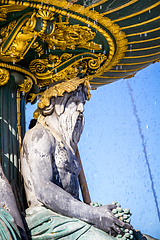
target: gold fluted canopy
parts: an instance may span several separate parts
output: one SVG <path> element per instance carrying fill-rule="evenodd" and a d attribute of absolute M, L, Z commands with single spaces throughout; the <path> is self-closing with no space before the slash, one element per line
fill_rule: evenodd
<path fill-rule="evenodd" d="M 128 78 L 134 76 L 139 70 L 160 59 L 160 1 L 138 0 L 130 0 L 118 1 L 106 0 L 94 1 L 80 0 L 76 1 L 40 0 L 23 0 L 19 1 L 13 0 L 1 0 L 0 11 L 0 74 L 3 73 L 3 82 L 0 82 L 1 86 L 7 82 L 7 75 L 4 81 L 4 71 L 14 71 L 19 72 L 34 84 L 43 90 L 47 86 L 56 81 L 67 81 L 76 77 L 85 78 L 90 82 L 92 89 L 115 81 L 122 78 Z"/>

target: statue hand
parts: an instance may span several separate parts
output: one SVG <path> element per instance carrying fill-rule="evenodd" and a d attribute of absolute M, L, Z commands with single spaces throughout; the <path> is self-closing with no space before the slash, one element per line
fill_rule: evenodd
<path fill-rule="evenodd" d="M 99 220 L 97 217 L 95 226 L 100 229 L 104 231 L 110 235 L 115 237 L 118 234 L 120 234 L 124 232 L 120 229 L 122 228 L 126 228 L 130 230 L 134 228 L 131 225 L 124 222 L 115 217 L 113 213 L 112 214 L 112 210 L 116 208 L 116 205 L 105 205 L 103 206 L 97 207 L 95 208 L 99 217 Z"/>

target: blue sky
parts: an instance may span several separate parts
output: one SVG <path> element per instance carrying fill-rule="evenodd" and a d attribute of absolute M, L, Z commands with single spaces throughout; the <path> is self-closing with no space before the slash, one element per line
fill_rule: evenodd
<path fill-rule="evenodd" d="M 89 189 L 92 201 L 96 201 L 105 204 L 109 203 L 116 200 L 125 208 L 130 208 L 133 214 L 131 218 L 131 224 L 137 229 L 156 238 L 160 239 L 160 169 L 160 83 L 160 63 L 155 63 L 137 73 L 134 78 L 126 80 L 120 80 L 114 83 L 103 86 L 91 92 L 92 96 L 90 101 L 85 104 L 85 127 L 79 143 L 79 150 Z M 26 120 L 28 125 L 36 106 L 32 106 L 28 103 Z"/>

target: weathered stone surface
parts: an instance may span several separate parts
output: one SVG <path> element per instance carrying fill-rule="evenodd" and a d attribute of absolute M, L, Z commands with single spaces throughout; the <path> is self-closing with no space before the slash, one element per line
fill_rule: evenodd
<path fill-rule="evenodd" d="M 109 239 L 111 238 L 107 233 L 111 234 L 115 237 L 120 230 L 120 227 L 131 228 L 131 226 L 117 219 L 111 212 L 114 206 L 108 205 L 95 208 L 79 201 L 79 190 L 78 175 L 80 171 L 80 166 L 75 154 L 76 147 L 83 129 L 84 123 L 84 119 L 83 114 L 85 101 L 87 96 L 87 90 L 84 86 L 80 85 L 75 92 L 65 93 L 63 97 L 52 98 L 50 105 L 41 110 L 41 114 L 35 127 L 28 131 L 25 136 L 21 153 L 21 163 L 28 204 L 30 207 L 45 206 L 55 212 L 65 216 L 78 219 L 88 223 L 104 231 L 105 238 L 97 238 L 100 239 Z M 69 237 L 67 239 L 75 239 Z"/>

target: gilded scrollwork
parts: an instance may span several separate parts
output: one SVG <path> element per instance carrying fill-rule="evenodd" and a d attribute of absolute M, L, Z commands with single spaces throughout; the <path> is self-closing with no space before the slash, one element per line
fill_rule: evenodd
<path fill-rule="evenodd" d="M 75 63 L 70 66 L 69 66 L 62 71 L 58 72 L 56 72 L 56 68 L 61 62 L 60 58 L 59 57 L 55 55 L 54 58 L 55 56 L 54 60 L 52 55 L 52 59 L 55 61 L 55 66 L 54 63 L 50 64 L 48 59 L 41 59 L 37 60 L 37 59 L 32 61 L 30 65 L 30 71 L 34 73 L 36 76 L 38 80 L 39 84 L 39 86 L 44 86 L 48 85 L 52 82 L 64 80 L 66 81 L 69 79 L 77 76 L 79 72 L 79 62 Z"/>
<path fill-rule="evenodd" d="M 32 80 L 30 77 L 26 76 L 25 80 L 24 78 L 24 83 L 19 85 L 20 89 L 20 91 L 27 93 L 30 91 L 33 85 L 33 81 Z"/>
<path fill-rule="evenodd" d="M 48 58 L 50 62 L 51 61 L 52 62 L 52 66 L 53 68 L 58 66 L 58 65 L 62 63 L 63 60 L 67 60 L 71 58 L 73 54 L 65 53 L 63 53 L 60 57 L 57 55 L 50 54 Z"/>
<path fill-rule="evenodd" d="M 42 1 L 45 4 L 40 4 L 41 0 L 31 1 L 12 1 L 7 2 L 17 9 L 22 5 L 24 10 L 27 6 L 35 10 L 34 11 L 26 14 L 19 20 L 15 24 L 14 31 L 8 26 L 2 35 L 2 41 L 0 55 L 0 60 L 16 63 L 24 59 L 24 57 L 31 47 L 34 58 L 28 60 L 27 66 L 38 81 L 38 86 L 46 86 L 52 82 L 55 81 L 64 79 L 66 81 L 74 77 L 78 76 L 82 77 L 86 76 L 90 79 L 101 76 L 106 71 L 108 71 L 120 61 L 124 56 L 127 49 L 127 40 L 125 34 L 120 27 L 108 18 L 94 10 L 94 11 L 77 4 L 71 4 L 64 0 L 60 1 L 50 0 Z"/>
<path fill-rule="evenodd" d="M 98 54 L 92 54 L 88 52 L 85 57 L 81 53 L 76 61 L 74 56 L 71 55 L 73 54 L 63 53 L 61 56 L 55 55 L 50 54 L 47 59 L 35 59 L 30 63 L 29 68 L 32 73 L 34 73 L 38 80 L 39 84 L 39 86 L 45 86 L 53 82 L 59 81 L 64 80 L 62 81 L 67 81 L 72 78 L 79 76 L 86 76 L 90 78 L 91 77 L 92 79 L 92 76 L 87 76 L 86 74 L 90 73 L 91 75 L 96 74 L 101 64 L 103 64 L 106 60 L 107 59 L 106 55 L 100 53 Z M 63 66 L 68 62 L 72 62 L 67 67 L 63 68 Z M 63 69 L 58 71 L 57 70 L 57 69 Z"/>
<path fill-rule="evenodd" d="M 52 82 L 59 81 L 67 81 L 78 76 L 79 72 L 79 62 L 77 62 L 61 71 L 53 75 L 51 80 Z"/>
<path fill-rule="evenodd" d="M 19 72 L 25 75 L 30 77 L 33 81 L 36 85 L 37 84 L 37 80 L 35 76 L 31 72 L 26 70 L 22 68 L 21 67 L 6 63 L 1 63 L 0 61 L 0 67 L 4 68 L 18 72 Z"/>
<path fill-rule="evenodd" d="M 41 44 L 40 46 L 39 43 L 37 41 L 32 44 L 31 48 L 35 49 L 35 52 L 37 52 L 39 56 L 39 57 L 44 54 L 44 50 Z"/>
<path fill-rule="evenodd" d="M 45 79 L 52 78 L 52 74 L 53 72 L 56 68 L 58 66 L 64 61 L 70 59 L 72 56 L 72 54 L 64 53 L 61 56 L 50 54 L 47 59 L 36 59 L 32 60 L 32 61 L 29 66 L 30 71 L 34 73 L 38 79 Z"/>
<path fill-rule="evenodd" d="M 101 63 L 105 61 L 107 59 L 106 55 L 100 53 L 99 52 L 98 57 L 97 59 L 93 59 L 89 60 L 88 64 L 89 68 L 94 69 L 98 69 L 100 67 Z"/>
<path fill-rule="evenodd" d="M 39 57 L 44 54 L 44 50 L 42 46 L 38 42 L 34 43 L 37 36 L 44 42 L 48 43 L 48 48 L 55 49 L 59 49 L 63 51 L 67 49 L 75 50 L 77 48 L 82 48 L 90 50 L 101 50 L 103 46 L 92 41 L 95 37 L 96 33 L 88 27 L 84 26 L 80 26 L 79 24 L 73 25 L 69 25 L 69 15 L 65 16 L 65 21 L 62 21 L 62 15 L 58 13 L 58 20 L 56 23 L 55 19 L 57 20 L 57 16 L 54 18 L 55 13 L 45 10 L 38 10 L 37 14 L 35 11 L 34 11 L 30 18 L 26 22 L 25 19 L 19 28 L 19 23 L 15 22 L 10 24 L 1 31 L 1 35 L 4 35 L 2 41 L 3 42 L 0 56 L 1 60 L 5 61 L 9 61 L 15 63 L 22 60 L 27 52 L 28 52 L 29 48 L 34 48 L 37 53 Z M 47 21 L 52 21 L 52 31 L 47 36 L 46 31 L 47 25 Z M 39 18 L 42 19 L 41 27 L 39 30 L 35 28 L 36 25 Z M 13 35 L 10 42 L 6 44 L 8 37 Z M 17 29 L 14 34 L 12 31 L 14 26 Z"/>
<path fill-rule="evenodd" d="M 41 75 L 42 78 L 42 72 L 45 78 L 46 76 L 47 78 L 48 73 L 50 78 L 51 77 L 50 73 L 48 69 L 49 60 L 47 59 L 35 59 L 33 60 L 32 60 L 29 66 L 30 71 L 36 75 L 38 79 Z"/>
<path fill-rule="evenodd" d="M 5 85 L 8 81 L 10 77 L 9 71 L 4 68 L 0 68 L 0 86 Z"/>

